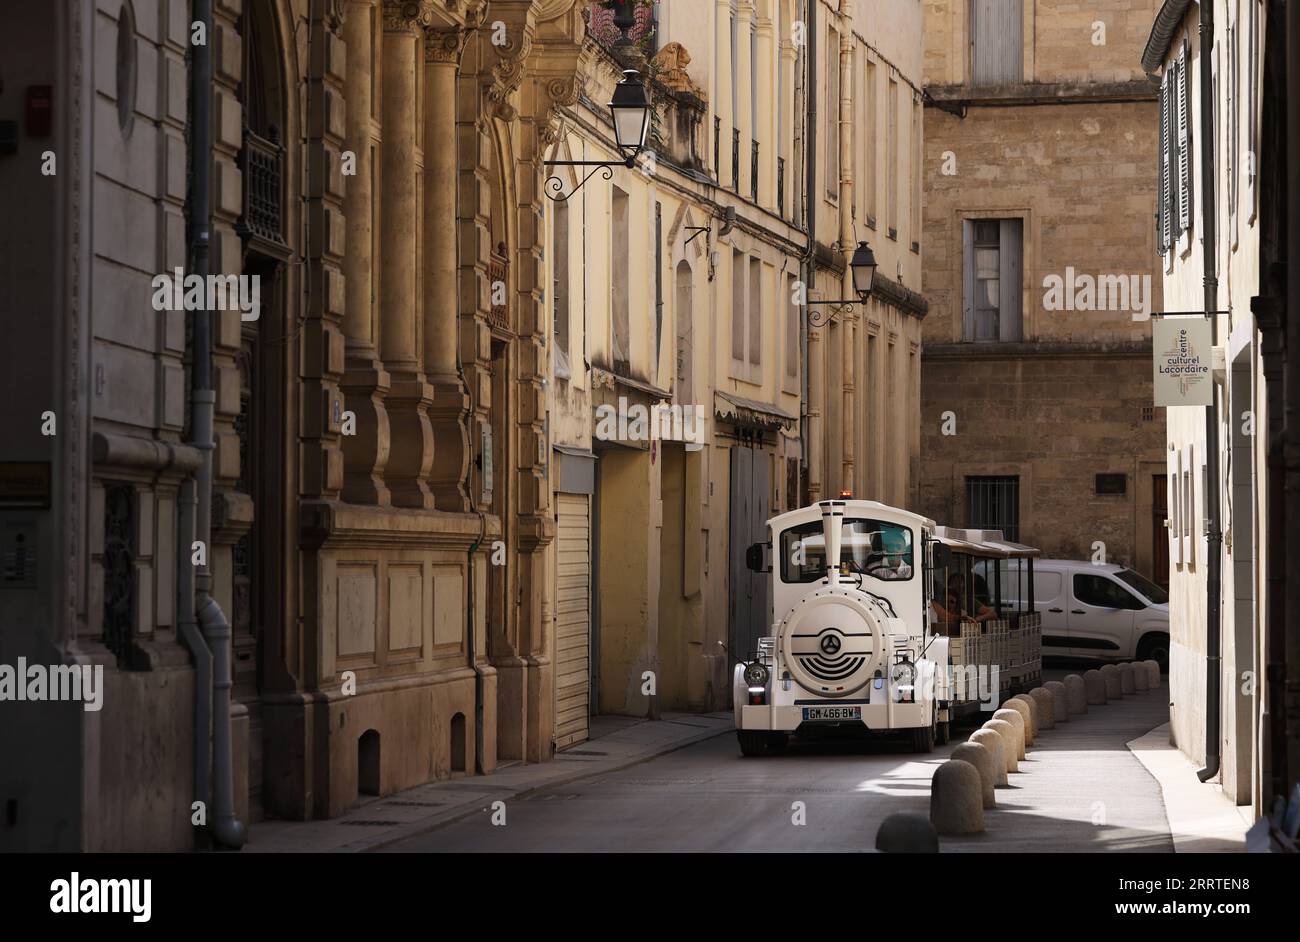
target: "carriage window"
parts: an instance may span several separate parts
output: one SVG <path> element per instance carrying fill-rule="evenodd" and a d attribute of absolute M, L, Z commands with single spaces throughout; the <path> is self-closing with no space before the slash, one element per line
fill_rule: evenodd
<path fill-rule="evenodd" d="M 842 533 L 841 563 L 848 563 L 851 571 L 886 581 L 911 580 L 913 572 L 913 545 L 911 529 L 900 525 L 866 518 L 851 518 L 844 521 Z M 781 535 L 781 572 L 783 581 L 790 583 L 803 583 L 816 581 L 826 576 L 826 561 L 823 528 L 819 520 L 785 530 Z"/>

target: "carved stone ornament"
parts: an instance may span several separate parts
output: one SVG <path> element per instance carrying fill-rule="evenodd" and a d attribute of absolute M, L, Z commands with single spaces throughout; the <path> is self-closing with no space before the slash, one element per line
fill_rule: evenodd
<path fill-rule="evenodd" d="M 383 0 L 382 10 L 383 20 L 383 29 L 387 32 L 408 32 L 415 33 L 432 25 L 435 0 Z"/>
<path fill-rule="evenodd" d="M 425 36 L 425 62 L 458 64 L 460 60 L 465 42 L 466 32 L 458 29 L 450 30 L 429 30 Z"/>

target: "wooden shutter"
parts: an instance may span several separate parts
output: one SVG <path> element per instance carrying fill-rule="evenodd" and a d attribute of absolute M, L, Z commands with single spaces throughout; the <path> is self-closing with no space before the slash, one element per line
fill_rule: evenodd
<path fill-rule="evenodd" d="M 1178 234 L 1190 228 L 1192 215 L 1192 181 L 1190 116 L 1187 73 L 1188 49 L 1185 43 L 1177 60 L 1176 74 L 1177 78 L 1177 151 L 1178 173 Z"/>
<path fill-rule="evenodd" d="M 998 340 L 1004 342 L 1019 342 L 1023 337 L 1022 298 L 1022 262 L 1023 244 L 1022 221 L 1018 219 L 1005 219 L 1000 221 L 999 244 L 999 297 Z"/>
<path fill-rule="evenodd" d="M 557 750 L 587 740 L 590 709 L 590 622 L 591 552 L 589 500 L 587 495 L 557 494 L 555 701 L 555 738 Z"/>
<path fill-rule="evenodd" d="M 1259 44 L 1260 38 L 1259 7 L 1261 0 L 1246 0 L 1249 6 L 1248 33 L 1248 71 L 1246 119 L 1248 123 L 1247 132 L 1246 182 L 1245 209 L 1247 223 L 1253 223 L 1256 215 L 1256 190 L 1258 155 L 1258 100 Z"/>
<path fill-rule="evenodd" d="M 1023 82 L 1023 0 L 971 0 L 972 82 L 976 85 L 994 85 Z"/>
<path fill-rule="evenodd" d="M 1171 243 L 1170 190 L 1171 182 L 1170 165 L 1171 113 L 1170 103 L 1171 93 L 1170 72 L 1166 70 L 1160 92 L 1160 140 L 1158 158 L 1158 247 L 1161 254 L 1167 251 Z"/>
<path fill-rule="evenodd" d="M 970 220 L 963 220 L 963 340 L 974 341 L 975 335 L 974 299 L 975 289 L 974 250 L 974 222 Z"/>

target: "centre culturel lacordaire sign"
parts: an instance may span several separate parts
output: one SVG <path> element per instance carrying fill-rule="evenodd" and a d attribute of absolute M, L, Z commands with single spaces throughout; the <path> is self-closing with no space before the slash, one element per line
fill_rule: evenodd
<path fill-rule="evenodd" d="M 1154 383 L 1154 403 L 1157 407 L 1180 406 L 1203 406 L 1211 404 L 1213 387 L 1211 370 L 1213 350 L 1210 324 L 1204 317 L 1172 319 L 1159 318 L 1153 321 Z"/>

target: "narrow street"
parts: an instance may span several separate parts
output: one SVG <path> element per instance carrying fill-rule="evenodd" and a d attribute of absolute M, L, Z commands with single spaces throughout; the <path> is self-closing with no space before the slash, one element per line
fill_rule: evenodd
<path fill-rule="evenodd" d="M 619 771 L 532 792 L 506 803 L 506 825 L 494 825 L 491 806 L 430 832 L 386 846 L 385 851 L 452 852 L 620 851 L 855 852 L 871 849 L 879 822 L 896 810 L 929 814 L 929 777 L 965 735 L 925 756 L 910 754 L 905 744 L 888 742 L 792 745 L 787 754 L 759 759 L 741 758 L 734 735 L 729 732 Z M 997 790 L 997 809 L 986 812 L 986 832 L 975 837 L 942 839 L 943 851 L 1170 852 L 1172 847 L 1159 786 L 1124 745 L 1168 720 L 1167 687 L 1100 707 L 1042 734 L 1006 787 Z M 804 825 L 796 825 L 794 802 L 804 802 Z M 1046 679 L 1059 679 L 1066 671 L 1046 671 Z M 579 748 L 598 753 L 599 740 Z"/>

